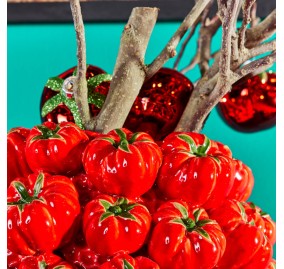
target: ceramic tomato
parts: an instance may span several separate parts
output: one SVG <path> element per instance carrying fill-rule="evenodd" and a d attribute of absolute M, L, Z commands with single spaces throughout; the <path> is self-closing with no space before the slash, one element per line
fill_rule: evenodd
<path fill-rule="evenodd" d="M 234 181 L 233 186 L 227 198 L 230 199 L 235 199 L 239 201 L 246 201 L 250 196 L 251 195 L 254 184 L 254 177 L 252 172 L 250 168 L 241 161 L 236 159 L 233 159 L 234 166 L 235 168 L 234 177 Z"/>
<path fill-rule="evenodd" d="M 56 255 L 51 254 L 49 255 L 29 256 L 26 257 L 22 259 L 18 268 L 19 269 L 73 269 L 73 267 L 69 264 Z"/>
<path fill-rule="evenodd" d="M 216 221 L 210 219 L 204 209 L 200 208 L 191 209 L 186 202 L 179 200 L 164 202 L 153 216 L 154 228 L 149 240 L 149 247 L 148 249 L 150 258 L 157 262 L 161 269 L 178 269 L 183 268 L 206 269 L 213 268 L 218 262 L 224 253 L 226 245 L 226 239 L 220 227 Z"/>
<path fill-rule="evenodd" d="M 222 206 L 210 210 L 210 218 L 215 219 L 220 225 L 226 236 L 227 242 L 226 252 L 218 264 L 218 268 L 223 269 L 231 268 L 251 269 L 255 268 L 262 269 L 266 269 L 272 258 L 272 243 L 266 235 L 264 221 L 260 213 L 256 211 L 247 203 L 234 200 L 226 200 Z"/>
<path fill-rule="evenodd" d="M 65 260 L 71 264 L 76 268 L 89 269 L 99 269 L 102 263 L 103 264 L 106 260 L 107 262 L 107 257 L 102 256 L 98 254 L 89 248 L 85 243 L 81 244 L 78 244 L 74 242 L 72 242 L 72 243 L 65 246 L 61 251 Z"/>
<path fill-rule="evenodd" d="M 134 258 L 127 254 L 122 252 L 123 253 L 120 252 L 113 257 L 108 261 L 103 264 L 102 265 L 99 269 L 160 269 L 160 267 L 154 262 L 150 259 L 146 257 L 140 256 Z"/>
<path fill-rule="evenodd" d="M 96 196 L 100 194 L 97 190 L 93 183 L 85 173 L 80 173 L 70 178 L 72 181 L 79 195 L 79 199 L 81 207 L 83 208 L 87 203 L 96 198 Z"/>
<path fill-rule="evenodd" d="M 41 171 L 53 174 L 72 175 L 78 172 L 82 169 L 82 153 L 86 145 L 89 140 L 87 134 L 74 124 L 75 123 L 65 122 L 58 124 L 50 122 L 46 122 L 40 125 L 33 127 L 27 139 L 25 152 L 27 161 L 30 167 L 34 172 Z"/>
<path fill-rule="evenodd" d="M 102 195 L 93 200 L 86 205 L 83 217 L 83 229 L 87 245 L 96 252 L 101 255 L 112 255 L 119 251 L 125 251 L 132 253 L 138 250 L 144 244 L 150 228 L 151 216 L 146 207 L 140 204 L 135 201 L 119 197 L 114 197 L 107 195 Z"/>
<path fill-rule="evenodd" d="M 171 134 L 165 138 L 161 147 L 164 154 L 163 162 L 158 175 L 157 180 L 158 187 L 165 196 L 170 199 L 182 199 L 194 206 L 208 208 L 212 208 L 220 205 L 229 194 L 232 188 L 234 181 L 234 166 L 232 160 L 229 156 L 231 152 L 224 146 L 221 147 L 220 143 L 211 140 L 203 134 L 193 133 L 182 133 L 178 132 Z"/>
<path fill-rule="evenodd" d="M 13 252 L 24 255 L 33 255 L 36 253 L 50 252 L 54 250 L 58 247 L 68 234 L 80 212 L 80 208 L 77 191 L 70 179 L 64 176 L 54 176 L 43 173 L 31 174 L 26 181 L 13 181 L 8 188 L 7 200 L 8 204 L 7 209 L 7 223 L 8 229 L 7 233 L 8 239 L 8 249 Z"/>
<path fill-rule="evenodd" d="M 119 195 L 133 198 L 142 195 L 151 188 L 154 183 L 157 173 L 162 161 L 162 154 L 159 147 L 148 134 L 140 132 L 133 133 L 126 129 L 115 129 L 107 134 L 99 136 L 91 141 L 86 148 L 83 155 L 83 162 L 86 173 L 100 192 Z"/>
<path fill-rule="evenodd" d="M 20 127 L 18 128 L 13 128 L 8 132 L 7 137 L 7 186 L 9 186 L 12 180 L 13 180 L 18 177 L 25 177 L 32 173 L 32 172 L 29 167 L 26 160 L 25 153 L 26 139 L 30 132 L 30 130 L 26 128 Z"/>

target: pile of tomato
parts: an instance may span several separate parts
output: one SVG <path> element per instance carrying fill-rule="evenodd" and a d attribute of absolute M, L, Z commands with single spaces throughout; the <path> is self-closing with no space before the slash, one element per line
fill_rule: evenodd
<path fill-rule="evenodd" d="M 8 268 L 23 269 L 66 269 L 70 268 L 99 269 L 227 269 L 275 269 L 275 261 L 272 254 L 275 241 L 275 222 L 256 205 L 248 201 L 253 188 L 254 180 L 251 169 L 241 161 L 233 158 L 232 153 L 228 146 L 210 139 L 203 134 L 186 132 L 173 132 L 161 142 L 155 142 L 150 135 L 142 132 L 133 133 L 126 129 L 116 129 L 106 134 L 82 130 L 73 123 L 67 122 L 58 124 L 46 122 L 31 129 L 23 128 L 14 128 L 7 134 L 8 146 L 8 183 L 7 202 Z"/>

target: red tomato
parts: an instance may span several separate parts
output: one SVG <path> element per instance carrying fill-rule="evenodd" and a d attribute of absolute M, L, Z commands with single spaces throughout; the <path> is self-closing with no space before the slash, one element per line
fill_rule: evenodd
<path fill-rule="evenodd" d="M 224 154 L 218 149 L 222 147 L 217 143 L 208 139 L 205 135 L 196 133 L 173 133 L 163 140 L 162 148 L 164 155 L 163 163 L 159 172 L 157 180 L 158 187 L 167 198 L 172 199 L 181 199 L 186 201 L 192 206 L 210 208 L 219 206 L 229 194 L 232 188 L 234 181 L 234 166 L 231 158 Z M 222 150 L 228 154 L 229 150 L 224 150 L 225 145 Z"/>
<path fill-rule="evenodd" d="M 81 207 L 84 207 L 87 203 L 96 198 L 97 195 L 99 195 L 99 193 L 93 183 L 86 174 L 82 173 L 80 173 L 72 177 L 71 178 L 71 179 L 79 195 L 79 199 Z"/>
<path fill-rule="evenodd" d="M 127 254 L 122 252 L 117 254 L 108 261 L 103 264 L 100 268 L 101 269 L 160 269 L 160 267 L 154 262 L 148 258 L 141 256 L 134 258 Z"/>
<path fill-rule="evenodd" d="M 100 265 L 104 263 L 107 259 L 107 258 L 97 254 L 86 245 L 84 244 L 80 245 L 73 242 L 71 242 L 73 243 L 68 245 L 62 249 L 61 250 L 66 261 L 73 265 L 75 268 L 90 269 L 96 269 L 100 268 Z"/>
<path fill-rule="evenodd" d="M 133 133 L 125 129 L 115 129 L 107 134 L 99 136 L 91 141 L 86 148 L 83 157 L 83 162 L 85 170 L 94 184 L 100 192 L 119 195 L 133 198 L 142 195 L 150 189 L 154 183 L 157 173 L 162 161 L 162 154 L 159 147 L 147 133 Z"/>
<path fill-rule="evenodd" d="M 7 135 L 7 186 L 9 186 L 12 181 L 13 180 L 18 177 L 25 177 L 32 173 L 32 172 L 29 167 L 26 160 L 25 153 L 26 139 L 30 132 L 30 130 L 26 128 L 20 127 L 18 128 L 14 128 L 9 131 Z"/>
<path fill-rule="evenodd" d="M 13 181 L 8 189 L 8 195 L 7 199 L 8 203 L 7 209 L 8 239 L 8 249 L 18 254 L 27 255 L 33 255 L 36 253 L 50 252 L 56 249 L 72 227 L 74 225 L 76 217 L 79 215 L 80 209 L 77 192 L 73 184 L 70 179 L 64 176 L 53 176 L 41 173 L 39 174 L 32 174 L 27 178 L 28 184 L 24 185 L 22 181 Z"/>
<path fill-rule="evenodd" d="M 224 235 L 216 221 L 209 219 L 205 210 L 201 208 L 191 209 L 186 202 L 179 200 L 166 202 L 162 205 L 153 216 L 154 227 L 149 242 L 149 255 L 153 260 L 157 262 L 161 269 L 179 269 L 183 268 L 206 269 L 213 268 L 218 262 L 224 253 L 226 244 L 226 240 Z"/>
<path fill-rule="evenodd" d="M 251 195 L 254 184 L 254 178 L 251 169 L 241 161 L 233 158 L 233 162 L 235 166 L 234 184 L 227 198 L 230 199 L 235 199 L 239 201 L 246 201 L 250 196 Z"/>
<path fill-rule="evenodd" d="M 119 251 L 125 251 L 132 253 L 138 250 L 144 243 L 150 228 L 151 216 L 146 207 L 132 200 L 126 199 L 127 198 L 112 197 L 108 195 L 101 195 L 86 205 L 83 217 L 83 229 L 88 246 L 97 253 L 103 255 L 112 255 Z"/>
<path fill-rule="evenodd" d="M 210 217 L 219 223 L 226 236 L 227 242 L 226 252 L 218 264 L 218 269 L 240 269 L 251 269 L 255 268 L 260 269 L 266 269 L 272 257 L 272 245 L 265 233 L 264 221 L 260 213 L 252 208 L 248 203 L 243 202 L 239 202 L 235 200 L 227 200 L 223 205 L 217 208 L 210 210 Z"/>
<path fill-rule="evenodd" d="M 276 269 L 276 262 L 273 258 L 270 262 L 268 267 L 266 268 L 269 269 Z"/>
<path fill-rule="evenodd" d="M 18 269 L 73 269 L 73 267 L 69 264 L 64 261 L 59 257 L 55 255 L 51 254 L 49 255 L 29 256 L 27 256 L 23 258 Z"/>
<path fill-rule="evenodd" d="M 53 174 L 72 175 L 78 172 L 82 169 L 82 153 L 86 145 L 86 143 L 89 139 L 85 132 L 74 124 L 69 122 L 64 122 L 57 124 L 50 122 L 46 122 L 41 125 L 35 126 L 31 131 L 27 139 L 26 148 L 25 152 L 28 164 L 34 172 L 41 171 Z"/>

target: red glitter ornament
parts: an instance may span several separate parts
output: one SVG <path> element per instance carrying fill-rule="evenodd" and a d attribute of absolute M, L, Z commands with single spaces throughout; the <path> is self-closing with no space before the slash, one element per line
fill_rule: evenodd
<path fill-rule="evenodd" d="M 52 112 L 48 113 L 45 117 L 42 117 L 42 122 L 48 121 L 56 123 L 66 122 L 66 121 L 70 122 L 74 122 L 74 117 L 69 109 L 66 105 L 62 103 L 56 108 Z M 55 96 L 59 92 L 54 91 L 49 88 L 45 86 L 42 94 L 40 108 L 41 110 L 46 101 Z M 99 74 L 105 74 L 105 71 L 98 67 L 92 65 L 88 65 L 86 76 L 86 80 Z M 106 96 L 108 92 L 109 88 L 110 82 L 103 82 L 92 90 L 96 92 Z M 77 67 L 73 67 L 58 76 L 60 79 L 65 79 L 73 75 L 76 68 Z M 92 104 L 89 104 L 90 110 L 92 115 L 95 116 L 99 113 L 100 110 L 101 109 Z"/>
<path fill-rule="evenodd" d="M 245 132 L 253 132 L 269 128 L 275 125 L 276 121 L 276 74 L 271 72 L 267 72 L 248 78 L 244 78 L 234 84 L 231 91 L 223 97 L 218 106 L 219 112 L 226 122 L 232 127 L 237 130 Z"/>
<path fill-rule="evenodd" d="M 129 129 L 134 132 L 139 131 L 143 131 L 148 133 L 156 140 L 161 140 L 170 133 L 173 132 L 184 110 L 193 89 L 193 84 L 189 79 L 177 71 L 172 69 L 165 68 L 161 68 L 153 77 L 144 83 L 138 96 L 135 101 L 129 114 L 125 122 L 124 127 Z"/>

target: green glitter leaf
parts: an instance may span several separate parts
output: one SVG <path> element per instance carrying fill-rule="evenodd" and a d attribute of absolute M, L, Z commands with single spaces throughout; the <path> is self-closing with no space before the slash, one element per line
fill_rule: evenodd
<path fill-rule="evenodd" d="M 46 101 L 42 108 L 41 115 L 43 117 L 44 117 L 49 113 L 54 110 L 57 106 L 63 102 L 62 95 L 60 94 L 58 94 L 54 96 L 53 97 Z"/>
<path fill-rule="evenodd" d="M 70 98 L 65 97 L 63 101 L 65 105 L 69 108 L 74 118 L 74 120 L 77 126 L 78 126 L 82 129 L 84 129 L 84 127 L 79 111 L 79 109 L 74 98 Z"/>
<path fill-rule="evenodd" d="M 112 77 L 110 74 L 100 74 L 98 75 L 97 75 L 88 79 L 87 82 L 88 88 L 94 88 L 101 84 L 103 82 L 111 81 Z"/>
<path fill-rule="evenodd" d="M 88 98 L 88 103 L 91 104 L 95 105 L 98 108 L 102 108 L 103 105 L 106 98 L 107 97 L 102 94 L 98 93 L 89 93 Z"/>
<path fill-rule="evenodd" d="M 45 86 L 54 91 L 59 92 L 62 88 L 64 80 L 58 77 L 51 77 L 53 78 L 49 78 L 48 81 L 47 81 Z"/>

